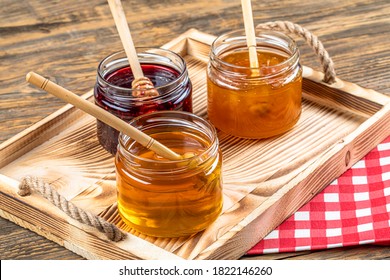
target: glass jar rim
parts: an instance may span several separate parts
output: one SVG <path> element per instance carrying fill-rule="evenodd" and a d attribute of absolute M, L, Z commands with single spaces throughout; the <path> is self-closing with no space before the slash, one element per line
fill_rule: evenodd
<path fill-rule="evenodd" d="M 164 92 L 164 88 L 169 88 L 175 85 L 179 81 L 183 79 L 184 75 L 188 75 L 187 72 L 187 66 L 185 60 L 178 54 L 170 50 L 161 48 L 151 47 L 136 47 L 137 53 L 138 56 L 143 55 L 156 55 L 162 58 L 166 61 L 173 61 L 166 57 L 165 57 L 158 53 L 153 53 L 152 51 L 164 52 L 176 58 L 181 63 L 182 67 L 179 72 L 179 75 L 173 80 L 163 85 L 154 88 L 158 91 L 160 90 L 164 93 L 157 96 L 147 97 L 136 97 L 131 94 L 120 94 L 119 92 L 131 93 L 134 91 L 138 91 L 131 88 L 118 86 L 114 84 L 107 81 L 103 75 L 103 70 L 104 64 L 115 56 L 120 56 L 114 61 L 123 60 L 127 61 L 127 67 L 130 67 L 129 63 L 128 63 L 126 54 L 124 50 L 114 52 L 104 58 L 100 61 L 98 65 L 97 72 L 98 77 L 103 84 L 118 91 L 116 94 L 122 98 L 127 98 L 136 101 L 141 101 L 158 99 L 170 93 L 168 92 Z M 168 67 L 178 70 L 179 69 L 169 66 Z"/>
<path fill-rule="evenodd" d="M 256 48 L 261 47 L 264 40 L 268 38 L 282 40 L 287 43 L 290 53 L 286 52 L 287 48 L 284 48 L 285 53 L 289 55 L 285 60 L 277 64 L 270 66 L 261 65 L 258 69 L 269 69 L 277 67 L 282 69 L 298 60 L 299 58 L 299 50 L 294 40 L 289 36 L 284 33 L 277 31 L 261 28 L 255 28 L 256 38 Z M 247 48 L 246 42 L 245 31 L 244 29 L 238 29 L 222 34 L 215 39 L 211 45 L 210 52 L 210 59 L 215 60 L 221 65 L 228 68 L 236 69 L 244 71 L 257 69 L 249 66 L 241 66 L 234 64 L 226 62 L 219 58 L 219 53 L 216 52 L 218 48 L 216 44 L 221 43 L 222 46 L 225 42 L 227 43 L 235 41 L 237 42 L 241 41 L 245 43 L 237 47 L 245 46 Z M 262 41 L 257 41 L 262 38 Z"/>
<path fill-rule="evenodd" d="M 206 157 L 206 155 L 210 154 L 213 149 L 218 149 L 219 141 L 217 136 L 217 132 L 214 126 L 207 120 L 201 117 L 189 112 L 181 111 L 170 111 L 164 110 L 162 111 L 157 111 L 139 116 L 132 119 L 129 124 L 139 128 L 133 124 L 142 119 L 149 118 L 151 119 L 156 118 L 160 118 L 165 121 L 168 120 L 180 120 L 181 122 L 187 120 L 186 117 L 194 118 L 191 123 L 198 125 L 199 128 L 205 128 L 210 131 L 207 133 L 201 130 L 202 134 L 206 136 L 210 141 L 210 143 L 206 149 L 199 154 L 192 157 L 178 160 L 156 160 L 144 158 L 134 154 L 130 153 L 125 144 L 129 141 L 137 142 L 120 131 L 118 145 L 124 148 L 116 150 L 123 152 L 126 159 L 133 159 L 138 160 L 143 162 L 156 163 L 163 165 L 166 164 L 179 163 L 183 163 L 192 161 L 197 160 L 201 164 L 207 160 L 200 160 Z M 181 169 L 185 169 L 189 165 L 184 165 Z"/>

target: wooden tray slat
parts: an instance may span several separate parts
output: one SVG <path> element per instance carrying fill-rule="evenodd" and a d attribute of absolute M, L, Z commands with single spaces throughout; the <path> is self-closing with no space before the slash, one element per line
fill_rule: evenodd
<path fill-rule="evenodd" d="M 117 212 L 116 203 L 115 173 L 113 157 L 101 148 L 96 139 L 95 120 L 72 106 L 68 105 L 35 125 L 0 145 L 0 215 L 22 226 L 30 229 L 87 258 L 94 259 L 164 259 L 168 258 L 187 259 L 233 259 L 241 256 L 267 234 L 332 181 L 339 176 L 390 134 L 390 98 L 381 94 L 338 79 L 332 87 L 321 82 L 323 74 L 304 66 L 303 105 L 302 116 L 294 129 L 281 136 L 263 140 L 243 140 L 218 132 L 224 159 L 224 206 L 223 213 L 216 222 L 203 232 L 190 237 L 169 239 L 149 237 L 134 232 L 122 222 Z M 71 219 L 44 199 L 36 195 L 20 198 L 16 192 L 18 182 L 24 175 L 35 175 L 43 178 L 74 204 L 102 217 L 128 232 L 126 240 L 116 243 L 110 242 L 96 230 Z M 163 46 L 181 54 L 186 60 L 193 85 L 194 112 L 207 119 L 206 74 L 205 70 L 211 43 L 215 37 L 192 29 Z M 83 97 L 92 101 L 92 92 L 88 92 Z"/>

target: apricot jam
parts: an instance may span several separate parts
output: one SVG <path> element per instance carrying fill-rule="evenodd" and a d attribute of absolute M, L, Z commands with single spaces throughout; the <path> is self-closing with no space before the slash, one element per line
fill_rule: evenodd
<path fill-rule="evenodd" d="M 210 55 L 210 60 L 207 71 L 208 117 L 217 128 L 228 134 L 239 137 L 257 139 L 271 137 L 286 132 L 294 126 L 300 117 L 302 92 L 302 71 L 299 61 L 299 55 L 298 50 L 292 40 L 284 34 L 272 31 L 257 32 L 258 43 L 257 52 L 260 68 L 256 69 L 250 68 L 248 49 L 245 44 L 245 37 L 239 36 L 240 32 L 232 32 L 217 38 L 213 43 Z"/>
<path fill-rule="evenodd" d="M 187 236 L 205 229 L 216 220 L 222 209 L 222 160 L 215 129 L 206 121 L 192 114 L 183 112 L 163 111 L 141 116 L 130 123 L 179 154 L 191 153 L 195 156 L 176 161 L 167 160 L 159 156 L 135 142 L 127 136 L 120 134 L 116 162 L 118 197 L 118 210 L 124 222 L 137 231 L 151 236 L 170 237 Z"/>

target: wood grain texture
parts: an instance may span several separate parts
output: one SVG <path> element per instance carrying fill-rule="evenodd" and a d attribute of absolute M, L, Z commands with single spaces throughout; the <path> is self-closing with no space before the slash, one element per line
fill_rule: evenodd
<path fill-rule="evenodd" d="M 2 73 L 0 92 L 0 141 L 4 141 L 48 115 L 65 104 L 60 101 L 24 83 L 24 75 L 31 70 L 48 75 L 55 82 L 66 85 L 74 92 L 82 94 L 90 90 L 94 84 L 97 64 L 101 58 L 121 47 L 106 1 L 90 1 L 86 2 L 70 1 L 17 1 L 3 0 L 0 10 L 0 73 Z M 301 24 L 319 36 L 335 62 L 337 74 L 341 79 L 390 95 L 389 59 L 389 18 L 390 8 L 387 1 L 328 1 L 324 4 L 317 1 L 270 1 L 265 2 L 253 1 L 254 18 L 257 23 L 275 20 L 288 20 Z M 143 46 L 158 46 L 170 40 L 190 28 L 195 27 L 200 30 L 217 35 L 230 30 L 243 27 L 239 1 L 213 1 L 123 1 L 136 45 Z M 45 250 L 27 254 L 19 253 L 15 248 L 27 249 L 13 239 L 3 243 L 4 236 L 9 236 L 2 231 L 2 248 L 0 252 L 2 259 L 33 258 L 42 254 Z M 319 69 L 319 65 L 308 48 L 301 47 L 302 64 Z M 382 258 L 389 257 L 388 249 L 379 247 L 375 257 L 368 253 L 373 247 L 367 247 L 366 253 L 359 248 L 356 252 L 363 258 L 380 258 L 382 251 Z M 343 258 L 342 250 L 336 250 L 338 254 L 332 255 L 335 250 L 317 252 L 325 258 Z M 65 251 L 59 249 L 57 257 L 52 254 L 52 258 L 61 258 Z M 151 9 L 158 10 L 158 17 L 148 14 Z M 32 234 L 13 225 L 15 231 L 23 231 L 28 235 Z M 47 241 L 46 249 L 57 246 Z M 0 219 L 0 228 L 7 221 Z M 286 258 L 295 258 L 293 254 Z"/>
<path fill-rule="evenodd" d="M 332 86 L 322 83 L 323 74 L 304 66 L 304 80 L 311 83 L 304 83 L 303 88 L 306 97 L 312 96 L 324 101 L 320 105 L 304 98 L 301 117 L 294 129 L 278 137 L 261 140 L 243 140 L 218 132 L 218 136 L 224 158 L 224 207 L 222 215 L 206 230 L 187 238 L 154 238 L 139 234 L 123 223 L 117 212 L 113 158 L 97 143 L 95 119 L 87 114 L 81 115 L 77 112 L 70 114 L 60 109 L 68 117 L 75 121 L 67 125 L 59 133 L 56 128 L 63 125 L 63 117 L 55 112 L 59 125 L 51 115 L 41 122 L 46 131 L 52 131 L 51 138 L 30 150 L 10 163 L 0 166 L 0 176 L 2 216 L 13 221 L 17 224 L 30 229 L 87 258 L 96 259 L 135 259 L 174 258 L 197 259 L 233 259 L 241 256 L 269 232 L 376 145 L 390 132 L 390 98 L 372 90 L 368 91 L 339 79 Z M 95 230 L 78 223 L 66 216 L 51 204 L 37 196 L 22 198 L 16 194 L 17 181 L 27 174 L 43 178 L 68 200 L 95 214 L 101 213 L 102 217 L 128 232 L 127 240 L 113 244 L 106 241 Z M 205 61 L 212 36 L 193 29 L 164 45 L 165 48 L 174 48 L 186 60 L 190 77 L 195 83 L 205 80 Z M 194 113 L 207 118 L 205 111 L 206 90 L 203 83 L 193 89 Z M 36 132 L 29 130 L 8 144 L 16 149 L 25 147 L 25 142 L 33 142 Z M 0 145 L 0 157 L 5 158 L 13 155 L 5 145 Z M 45 120 L 55 128 L 47 126 Z"/>

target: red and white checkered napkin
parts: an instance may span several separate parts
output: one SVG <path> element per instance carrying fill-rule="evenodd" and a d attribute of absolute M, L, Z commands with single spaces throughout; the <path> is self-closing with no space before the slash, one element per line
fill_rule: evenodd
<path fill-rule="evenodd" d="M 390 135 L 373 150 L 311 200 L 251 249 L 246 253 L 249 255 L 282 252 L 290 252 L 304 250 L 314 250 L 362 244 L 390 244 Z"/>

